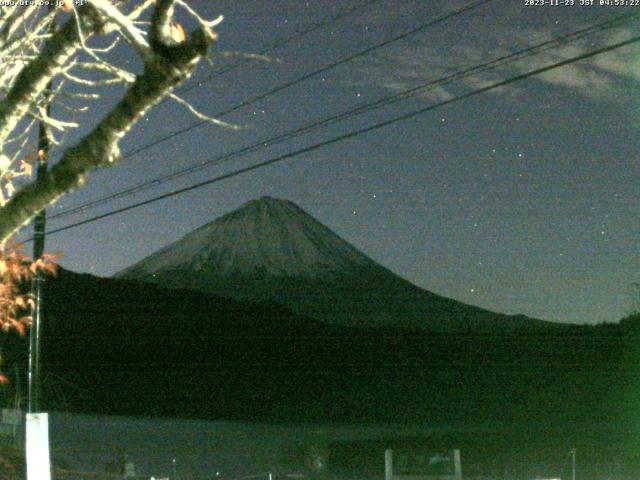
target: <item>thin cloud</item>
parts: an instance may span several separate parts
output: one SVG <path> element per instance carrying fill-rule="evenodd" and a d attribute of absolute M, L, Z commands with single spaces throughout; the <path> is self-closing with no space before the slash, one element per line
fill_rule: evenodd
<path fill-rule="evenodd" d="M 357 82 L 370 84 L 398 93 L 508 54 L 512 51 L 553 38 L 549 32 L 539 31 L 502 31 L 488 34 L 483 45 L 479 42 L 450 46 L 415 43 L 411 45 L 393 47 L 381 54 L 359 64 L 354 73 Z M 640 47 L 629 46 L 548 71 L 535 77 L 538 81 L 574 92 L 586 97 L 599 100 L 620 97 L 622 92 L 621 80 L 640 81 Z M 596 48 L 631 38 L 631 30 L 619 30 L 614 34 L 600 35 L 596 42 L 592 39 L 561 47 L 557 47 L 487 72 L 465 78 L 450 84 L 427 89 L 421 94 L 422 98 L 432 101 L 442 101 L 468 90 L 482 88 L 512 76 L 524 73 L 586 53 Z M 517 92 L 519 87 L 515 85 L 495 90 L 494 93 L 500 94 Z M 511 45 L 509 50 L 504 45 Z"/>

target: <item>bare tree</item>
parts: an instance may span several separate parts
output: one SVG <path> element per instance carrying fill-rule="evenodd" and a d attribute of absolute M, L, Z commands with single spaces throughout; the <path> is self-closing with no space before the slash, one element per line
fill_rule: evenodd
<path fill-rule="evenodd" d="M 168 97 L 182 104 L 201 118 L 206 117 L 172 92 L 174 87 L 189 77 L 199 61 L 206 57 L 216 35 L 213 29 L 222 19 L 205 20 L 183 0 L 145 0 L 132 3 L 114 0 L 66 0 L 54 11 L 38 6 L 0 6 L 0 88 L 3 94 L 0 104 L 0 181 L 3 194 L 0 212 L 0 242 L 4 242 L 36 214 L 66 193 L 82 185 L 86 176 L 92 169 L 116 164 L 120 158 L 118 144 L 138 119 L 163 98 Z M 51 142 L 61 145 L 56 135 L 79 125 L 67 118 L 51 118 L 44 107 L 47 102 L 55 100 L 62 103 L 81 100 L 89 102 L 99 94 L 82 92 L 65 93 L 63 86 L 69 83 L 95 89 L 111 83 L 123 83 L 127 88 L 116 106 L 105 112 L 95 127 L 75 144 L 61 147 L 61 158 L 44 177 L 29 181 L 16 188 L 16 177 L 29 175 L 30 169 L 24 158 L 24 150 L 28 143 L 34 122 L 44 122 L 52 129 Z M 140 61 L 142 71 L 136 74 L 105 59 L 119 40 L 126 41 Z M 176 8 L 196 26 L 188 38 L 174 18 Z M 95 37 L 112 38 L 112 45 L 90 46 Z M 54 31 L 47 27 L 55 16 L 60 24 Z M 78 108 L 66 105 L 69 112 L 77 112 Z"/>
<path fill-rule="evenodd" d="M 34 216 L 65 194 L 82 185 L 87 174 L 95 168 L 114 165 L 120 160 L 119 143 L 137 121 L 152 107 L 165 97 L 174 100 L 202 119 L 222 123 L 201 113 L 173 92 L 175 87 L 189 77 L 201 60 L 206 58 L 216 35 L 213 28 L 223 19 L 205 20 L 184 0 L 51 0 L 56 8 L 46 8 L 47 0 L 28 2 L 1 2 L 0 7 L 0 328 L 23 331 L 32 319 L 23 313 L 34 302 L 30 294 L 21 294 L 18 284 L 39 270 L 55 271 L 55 258 L 47 255 L 31 261 L 9 239 Z M 38 124 L 47 125 L 49 143 L 59 150 L 60 158 L 45 175 L 32 179 L 28 151 L 33 149 Z M 80 112 L 91 108 L 99 119 L 79 140 L 69 146 L 65 134 L 79 126 L 75 119 Z M 115 106 L 100 111 L 97 101 L 102 90 L 113 84 L 123 84 L 124 92 Z M 139 68 L 137 74 L 117 63 L 112 52 L 121 45 L 134 51 Z M 176 19 L 179 13 L 184 22 L 193 27 L 189 37 Z M 57 108 L 54 116 L 48 108 L 53 102 Z M 36 161 L 41 152 L 33 152 L 32 159 Z"/>

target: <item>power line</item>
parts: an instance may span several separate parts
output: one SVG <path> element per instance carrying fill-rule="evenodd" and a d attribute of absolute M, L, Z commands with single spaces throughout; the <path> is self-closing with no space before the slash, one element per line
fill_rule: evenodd
<path fill-rule="evenodd" d="M 598 33 L 640 16 L 640 13 L 621 15 L 615 18 L 541 43 L 500 57 L 496 59 L 447 76 L 403 91 L 362 106 L 345 113 L 331 117 L 331 124 L 336 119 L 342 120 L 407 99 L 416 95 L 424 93 L 427 87 L 439 87 L 446 84 L 494 69 L 507 63 L 511 63 L 525 59 L 562 44 L 581 39 L 587 35 Z M 329 123 L 322 121 L 323 125 Z"/>
<path fill-rule="evenodd" d="M 640 13 L 619 16 L 610 20 L 561 36 L 498 58 L 490 61 L 417 86 L 380 99 L 319 120 L 304 126 L 255 143 L 237 150 L 222 155 L 201 163 L 143 182 L 110 195 L 62 211 L 50 217 L 52 219 L 69 216 L 109 202 L 113 200 L 126 197 L 147 189 L 152 188 L 187 175 L 250 153 L 349 118 L 372 111 L 419 94 L 434 88 L 496 68 L 508 62 L 512 62 L 524 59 L 556 46 L 583 38 L 588 35 L 611 28 L 638 17 Z"/>
<path fill-rule="evenodd" d="M 308 34 L 320 29 L 349 15 L 359 10 L 377 3 L 382 0 L 369 0 L 360 4 L 347 8 L 333 16 L 330 16 L 301 30 L 295 32 L 291 35 L 278 41 L 254 54 L 246 56 L 237 62 L 222 68 L 210 74 L 205 78 L 196 81 L 190 85 L 185 86 L 179 89 L 180 93 L 186 93 L 214 79 L 253 61 L 258 56 L 263 56 Z M 166 97 L 161 103 L 169 100 Z M 131 155 L 127 153 L 125 158 Z"/>
<path fill-rule="evenodd" d="M 495 0 L 479 0 L 422 24 L 406 32 L 347 56 L 330 64 L 303 75 L 293 80 L 284 83 L 272 89 L 244 101 L 233 107 L 217 113 L 212 116 L 217 117 L 223 117 L 242 108 L 276 94 L 284 90 L 299 84 L 309 79 L 382 48 L 457 16 Z M 134 149 L 123 155 L 123 159 L 132 157 L 145 150 L 206 124 L 211 123 L 207 121 L 200 121 L 172 133 L 161 137 L 140 147 Z"/>
<path fill-rule="evenodd" d="M 139 202 L 62 227 L 45 232 L 49 234 L 54 234 L 99 220 L 143 206 L 190 191 L 219 182 L 226 179 L 280 162 L 299 155 L 306 153 L 400 122 L 448 105 L 510 84 L 572 63 L 636 43 L 640 41 L 640 36 L 635 36 L 630 39 L 612 44 L 593 51 L 589 52 L 524 73 L 440 102 L 357 130 L 275 157 L 271 159 L 218 176 L 186 187 Z"/>
<path fill-rule="evenodd" d="M 315 24 L 314 24 L 303 30 L 299 31 L 288 37 L 276 42 L 270 46 L 258 52 L 257 55 L 264 55 L 306 35 L 326 26 L 331 23 L 338 21 L 356 11 L 367 7 L 381 1 L 379 0 L 369 0 L 357 5 L 346 9 L 333 16 L 326 18 Z M 196 83 L 181 89 L 182 92 L 187 92 L 200 86 L 200 84 L 208 82 L 218 77 L 252 61 L 252 58 L 245 58 L 233 64 L 214 72 Z"/>

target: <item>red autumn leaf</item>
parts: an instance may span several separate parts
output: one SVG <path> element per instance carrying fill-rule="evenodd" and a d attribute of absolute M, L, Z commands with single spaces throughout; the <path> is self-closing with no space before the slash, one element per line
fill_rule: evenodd
<path fill-rule="evenodd" d="M 57 264 L 48 262 L 45 265 L 44 270 L 47 274 L 48 273 L 52 275 L 56 275 L 58 267 Z"/>
<path fill-rule="evenodd" d="M 24 295 L 17 295 L 15 298 L 15 302 L 18 307 L 22 308 L 26 308 L 27 305 L 26 300 Z"/>
<path fill-rule="evenodd" d="M 25 314 L 35 307 L 32 295 L 28 293 L 21 293 L 20 283 L 33 277 L 38 272 L 56 273 L 60 254 L 43 254 L 41 258 L 34 261 L 23 253 L 22 245 L 12 240 L 0 244 L 0 328 L 6 332 L 13 330 L 23 336 L 31 322 L 31 317 Z M 0 385 L 4 377 L 0 371 Z"/>
<path fill-rule="evenodd" d="M 42 257 L 45 261 L 50 262 L 56 263 L 62 256 L 62 252 L 57 252 L 55 253 L 44 253 L 43 252 Z"/>
<path fill-rule="evenodd" d="M 42 261 L 41 260 L 37 260 L 31 264 L 29 268 L 29 269 L 31 273 L 35 274 L 39 268 L 38 262 Z"/>
<path fill-rule="evenodd" d="M 25 334 L 27 325 L 23 322 L 13 320 L 11 325 L 21 336 Z"/>

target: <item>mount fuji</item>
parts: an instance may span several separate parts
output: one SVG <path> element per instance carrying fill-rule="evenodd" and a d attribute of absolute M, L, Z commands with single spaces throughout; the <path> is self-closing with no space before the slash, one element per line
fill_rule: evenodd
<path fill-rule="evenodd" d="M 198 290 L 242 301 L 278 303 L 296 312 L 321 321 L 353 327 L 395 327 L 443 332 L 478 331 L 504 331 L 549 328 L 556 324 L 519 315 L 511 316 L 496 313 L 450 299 L 419 288 L 372 260 L 292 202 L 267 196 L 247 203 L 235 210 L 197 229 L 170 245 L 116 274 L 117 278 L 157 284 L 164 287 Z"/>

